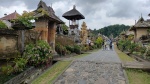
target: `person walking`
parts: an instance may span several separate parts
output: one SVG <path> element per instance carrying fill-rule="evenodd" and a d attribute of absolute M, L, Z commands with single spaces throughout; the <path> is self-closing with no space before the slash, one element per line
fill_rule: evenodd
<path fill-rule="evenodd" d="M 111 51 L 112 49 L 112 40 L 110 40 L 110 44 L 109 45 Z"/>
<path fill-rule="evenodd" d="M 105 50 L 105 44 L 103 40 L 102 45 L 103 50 Z"/>

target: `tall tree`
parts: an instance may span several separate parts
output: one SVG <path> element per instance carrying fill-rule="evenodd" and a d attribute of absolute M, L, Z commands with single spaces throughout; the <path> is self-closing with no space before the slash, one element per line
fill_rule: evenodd
<path fill-rule="evenodd" d="M 95 30 L 95 29 L 91 32 L 94 33 L 96 36 L 99 32 L 101 34 L 109 37 L 111 35 L 115 36 L 114 37 L 118 36 L 124 29 L 126 31 L 127 30 L 131 27 L 123 24 L 119 25 L 120 24 L 114 24 L 116 25 L 112 25 L 99 29 L 100 30 Z"/>

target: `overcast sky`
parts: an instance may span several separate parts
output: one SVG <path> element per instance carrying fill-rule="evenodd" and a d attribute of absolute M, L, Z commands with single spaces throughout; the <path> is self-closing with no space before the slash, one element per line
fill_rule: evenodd
<path fill-rule="evenodd" d="M 98 29 L 109 25 L 118 24 L 133 25 L 135 22 L 135 20 L 138 20 L 141 15 L 141 12 L 144 19 L 150 19 L 150 17 L 148 17 L 148 15 L 150 12 L 150 0 L 42 0 L 49 6 L 53 5 L 52 6 L 54 10 L 56 15 L 61 19 L 68 25 L 69 23 L 67 20 L 62 17 L 63 14 L 73 8 L 73 5 L 76 5 L 76 9 L 85 16 L 85 19 L 80 21 L 80 26 L 83 21 L 85 21 L 87 24 L 88 28 L 95 29 L 95 28 Z M 0 17 L 3 17 L 5 13 L 9 14 L 15 11 L 15 10 L 19 13 L 21 14 L 24 10 L 29 11 L 35 10 L 40 0 L 0 0 Z"/>

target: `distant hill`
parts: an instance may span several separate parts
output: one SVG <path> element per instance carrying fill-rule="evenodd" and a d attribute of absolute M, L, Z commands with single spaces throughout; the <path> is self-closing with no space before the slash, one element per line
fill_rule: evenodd
<path fill-rule="evenodd" d="M 92 33 L 96 35 L 99 33 L 101 34 L 109 37 L 111 34 L 115 37 L 119 35 L 123 30 L 127 30 L 131 27 L 126 25 L 121 24 L 123 25 L 115 24 L 117 25 L 112 25 L 102 28 L 98 30 L 94 29 L 93 31 L 92 29 Z"/>

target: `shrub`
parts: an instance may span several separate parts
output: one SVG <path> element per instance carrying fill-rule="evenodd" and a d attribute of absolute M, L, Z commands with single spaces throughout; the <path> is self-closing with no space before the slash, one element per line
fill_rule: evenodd
<path fill-rule="evenodd" d="M 89 50 L 89 46 L 88 45 L 84 45 L 82 46 L 81 47 L 81 51 L 88 51 Z"/>
<path fill-rule="evenodd" d="M 74 45 L 74 52 L 77 54 L 81 54 L 81 49 L 79 45 Z"/>
<path fill-rule="evenodd" d="M 131 45 L 127 45 L 129 46 L 128 49 L 129 47 L 129 52 L 132 53 L 134 51 L 136 51 L 136 47 L 138 47 L 137 44 L 133 43 L 129 44 Z"/>
<path fill-rule="evenodd" d="M 19 72 L 23 71 L 24 67 L 26 66 L 27 60 L 28 59 L 22 58 L 16 58 L 13 62 L 15 63 L 14 68 L 14 72 Z"/>
<path fill-rule="evenodd" d="M 58 43 L 57 43 L 55 47 L 56 52 L 60 55 L 64 55 L 69 54 L 71 53 L 66 49 L 67 48 L 62 45 Z"/>
<path fill-rule="evenodd" d="M 65 47 L 67 48 L 66 49 L 70 51 L 72 54 L 74 51 L 74 47 L 69 45 Z"/>
<path fill-rule="evenodd" d="M 2 66 L 1 69 L 2 74 L 6 75 L 10 75 L 13 71 L 13 67 L 10 65 L 5 65 L 7 66 Z"/>
<path fill-rule="evenodd" d="M 133 52 L 132 49 L 133 51 L 134 45 L 134 44 L 127 40 L 121 40 L 119 41 L 118 42 L 118 48 L 122 51 L 129 51 Z"/>
<path fill-rule="evenodd" d="M 146 52 L 146 47 L 140 47 L 139 50 L 140 48 L 140 53 L 143 54 Z"/>
<path fill-rule="evenodd" d="M 24 56 L 28 61 L 30 65 L 38 66 L 39 65 L 44 63 L 48 63 L 48 62 L 52 57 L 52 53 L 51 55 L 52 51 L 51 48 L 47 42 L 43 41 L 37 41 L 37 43 L 35 44 L 31 44 L 27 45 L 25 49 Z"/>
<path fill-rule="evenodd" d="M 57 35 L 56 40 L 56 44 L 59 44 L 65 46 L 71 45 L 70 46 L 76 45 L 75 44 L 74 40 L 72 40 L 72 38 L 67 37 L 69 36 L 64 36 L 60 35 L 62 36 Z"/>
<path fill-rule="evenodd" d="M 0 29 L 3 28 L 7 28 L 6 24 L 1 21 L 0 22 Z"/>
<path fill-rule="evenodd" d="M 101 48 L 102 46 L 103 41 L 102 37 L 98 37 L 95 42 L 95 46 L 96 44 L 98 48 Z"/>
<path fill-rule="evenodd" d="M 146 56 L 148 56 L 150 59 L 150 49 L 147 49 Z"/>
<path fill-rule="evenodd" d="M 31 20 L 37 19 L 33 16 L 35 14 L 32 12 L 26 12 L 25 10 L 21 16 L 18 16 L 18 18 L 14 20 L 12 20 L 13 22 L 18 24 L 19 25 L 23 25 L 27 28 L 31 29 L 32 28 L 32 24 Z M 16 29 L 16 28 L 13 24 L 13 28 Z"/>
<path fill-rule="evenodd" d="M 97 45 L 93 45 L 89 47 L 91 47 L 91 50 L 96 49 L 97 49 Z"/>

